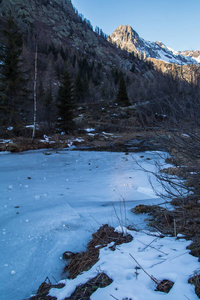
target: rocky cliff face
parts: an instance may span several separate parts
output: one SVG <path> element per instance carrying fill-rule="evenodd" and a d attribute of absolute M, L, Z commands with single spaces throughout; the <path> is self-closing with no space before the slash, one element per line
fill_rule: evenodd
<path fill-rule="evenodd" d="M 121 25 L 108 37 L 108 40 L 122 49 L 124 49 L 129 52 L 133 52 L 145 58 L 149 57 L 155 59 L 162 60 L 168 63 L 174 63 L 180 65 L 198 64 L 200 61 L 200 51 L 194 52 L 187 52 L 189 51 L 179 52 L 175 51 L 166 46 L 161 42 L 153 42 L 147 41 L 140 37 L 137 32 L 132 29 L 130 25 L 125 26 Z"/>
<path fill-rule="evenodd" d="M 18 24 L 21 30 L 25 32 L 30 26 L 34 27 L 36 23 L 45 24 L 46 29 L 51 28 L 52 34 L 60 29 L 62 30 L 59 35 L 64 37 L 64 30 L 62 31 L 63 28 L 67 33 L 68 26 L 68 20 L 73 17 L 74 11 L 72 5 L 70 1 L 56 0 L 51 1 L 47 0 L 35 0 L 37 1 L 29 0 L 2 0 L 0 3 L 0 14 L 3 21 L 5 15 L 7 15 L 9 11 L 11 12 Z"/>

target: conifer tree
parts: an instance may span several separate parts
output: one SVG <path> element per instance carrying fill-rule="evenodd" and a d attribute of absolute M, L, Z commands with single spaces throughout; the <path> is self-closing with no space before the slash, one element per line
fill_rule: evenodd
<path fill-rule="evenodd" d="M 50 130 L 52 130 L 54 121 L 55 121 L 54 109 L 53 104 L 53 99 L 52 90 L 50 86 L 46 92 L 44 102 L 45 110 L 45 114 L 46 118 L 45 119 L 47 123 L 49 131 Z"/>
<path fill-rule="evenodd" d="M 3 41 L 0 47 L 0 106 L 1 110 L 0 119 L 1 125 L 6 126 L 11 126 L 17 129 L 21 126 L 24 120 L 25 116 L 24 103 L 27 98 L 28 92 L 26 86 L 27 81 L 23 72 L 22 69 L 23 62 L 21 58 L 22 48 L 22 36 L 13 18 L 9 12 L 4 28 L 1 33 L 3 37 Z"/>
<path fill-rule="evenodd" d="M 120 79 L 119 86 L 117 96 L 117 103 L 122 106 L 126 106 L 130 105 L 130 103 L 127 93 L 125 81 L 123 76 L 122 75 Z"/>
<path fill-rule="evenodd" d="M 58 92 L 58 99 L 57 97 L 58 105 L 57 103 L 58 111 L 58 127 L 63 131 L 67 133 L 72 127 L 73 121 L 72 123 L 73 117 L 73 112 L 75 107 L 73 91 L 73 88 L 71 80 L 70 74 L 67 68 L 64 71 L 60 86 Z"/>
<path fill-rule="evenodd" d="M 87 74 L 83 74 L 83 76 L 80 71 L 79 71 L 75 80 L 75 87 L 74 85 L 75 95 L 76 101 L 79 102 L 84 101 L 89 89 L 89 85 L 87 77 Z"/>

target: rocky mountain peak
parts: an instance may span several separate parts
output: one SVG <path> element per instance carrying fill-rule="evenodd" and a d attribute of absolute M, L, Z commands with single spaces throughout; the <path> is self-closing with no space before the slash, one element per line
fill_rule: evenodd
<path fill-rule="evenodd" d="M 130 38 L 133 37 L 139 38 L 139 36 L 135 30 L 133 30 L 133 28 L 129 25 L 121 25 L 114 31 L 117 33 L 120 35 L 120 34 L 123 35 L 128 35 L 126 36 Z"/>
<path fill-rule="evenodd" d="M 137 32 L 129 25 L 120 25 L 108 38 L 109 41 L 115 44 L 119 47 L 124 50 L 126 50 L 129 52 L 134 52 L 138 53 L 137 46 L 140 41 L 140 38 Z"/>

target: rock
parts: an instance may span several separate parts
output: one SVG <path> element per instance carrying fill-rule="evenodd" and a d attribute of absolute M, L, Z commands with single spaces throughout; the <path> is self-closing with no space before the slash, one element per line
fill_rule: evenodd
<path fill-rule="evenodd" d="M 68 259 L 72 259 L 76 254 L 70 251 L 67 251 L 63 253 L 63 259 L 68 260 Z"/>
<path fill-rule="evenodd" d="M 8 143 L 10 144 L 6 144 L 6 151 L 15 152 L 20 152 L 21 151 L 19 146 L 17 144 L 13 143 L 12 144 Z"/>

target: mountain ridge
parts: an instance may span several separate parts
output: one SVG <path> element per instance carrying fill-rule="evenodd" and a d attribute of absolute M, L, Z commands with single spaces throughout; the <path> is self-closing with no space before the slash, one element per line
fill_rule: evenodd
<path fill-rule="evenodd" d="M 200 61 L 200 51 L 196 50 L 197 51 L 187 51 L 189 50 L 181 51 L 176 51 L 167 46 L 159 41 L 154 42 L 148 41 L 139 36 L 139 34 L 129 25 L 121 25 L 107 38 L 110 42 L 116 45 L 120 48 L 128 51 L 129 52 L 133 52 L 145 58 L 151 58 L 155 59 L 162 60 L 168 63 L 174 63 L 180 65 L 188 65 L 192 64 L 199 65 Z"/>

